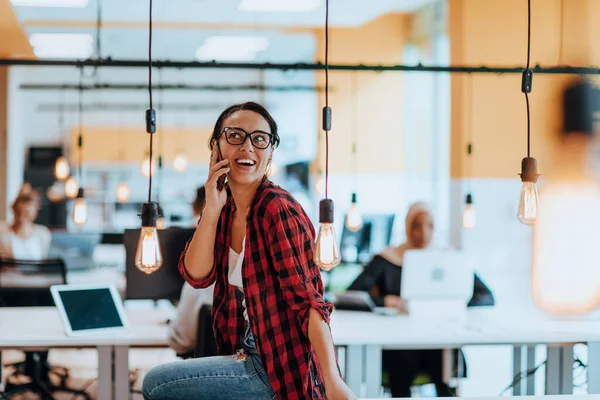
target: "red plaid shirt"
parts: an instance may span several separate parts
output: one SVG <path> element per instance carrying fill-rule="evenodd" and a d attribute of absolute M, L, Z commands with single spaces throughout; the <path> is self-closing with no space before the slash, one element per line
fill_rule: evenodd
<path fill-rule="evenodd" d="M 180 258 L 179 267 L 181 273 L 190 285 L 196 288 L 205 288 L 216 282 L 213 303 L 213 327 L 219 353 L 223 355 L 233 354 L 240 348 L 245 324 L 243 315 L 242 300 L 246 298 L 247 312 L 259 355 L 273 389 L 278 399 L 325 399 L 325 390 L 319 364 L 308 337 L 308 325 L 310 310 L 315 308 L 328 324 L 333 305 L 323 300 L 323 286 L 319 269 L 313 262 L 315 234 L 312 224 L 299 203 L 285 190 L 264 179 L 257 191 L 247 218 L 246 240 L 242 273 L 244 290 L 243 294 L 228 282 L 228 258 L 235 205 L 228 188 L 228 200 L 222 210 L 216 233 L 214 256 L 214 267 L 209 276 L 202 280 L 193 280 L 188 276 L 184 263 L 186 248 Z"/>

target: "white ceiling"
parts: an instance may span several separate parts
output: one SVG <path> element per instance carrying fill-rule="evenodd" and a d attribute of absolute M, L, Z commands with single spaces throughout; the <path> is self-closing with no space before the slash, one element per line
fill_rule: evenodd
<path fill-rule="evenodd" d="M 324 0 L 321 6 L 313 11 L 292 13 L 254 12 L 245 12 L 237 10 L 241 0 L 155 0 L 153 4 L 155 20 L 173 22 L 231 24 L 253 24 L 295 27 L 318 27 L 324 24 L 325 11 Z M 143 22 L 148 20 L 148 0 L 89 0 L 88 7 L 82 8 L 15 7 L 19 19 L 24 22 L 28 20 L 62 20 L 95 21 L 97 14 L 97 1 L 101 1 L 103 17 L 105 21 L 124 21 Z M 330 0 L 330 25 L 357 26 L 362 25 L 381 15 L 392 12 L 410 12 L 436 0 L 378 0 L 374 1 L 356 0 Z M 303 0 L 279 0 L 283 1 L 305 1 Z"/>
<path fill-rule="evenodd" d="M 268 38 L 270 45 L 265 51 L 258 53 L 255 62 L 314 62 L 317 41 L 311 31 L 289 31 L 281 28 L 312 28 L 324 26 L 325 7 L 310 12 L 296 13 L 254 13 L 238 11 L 239 0 L 154 0 L 154 19 L 157 23 L 153 33 L 153 59 L 189 61 L 194 60 L 196 51 L 208 37 L 216 35 L 239 36 L 263 36 Z M 148 0 L 102 0 L 104 27 L 101 32 L 101 56 L 116 59 L 147 59 L 147 40 Z M 282 135 L 290 137 L 285 141 L 294 147 L 302 143 L 301 149 L 292 147 L 289 158 L 301 157 L 308 160 L 315 151 L 314 132 L 317 125 L 317 97 L 323 94 L 301 92 L 281 93 L 269 92 L 265 95 L 267 107 L 271 108 L 281 125 Z M 86 8 L 15 7 L 18 18 L 29 35 L 36 33 L 88 33 L 95 38 L 96 30 L 95 25 L 98 0 L 91 0 Z M 29 143 L 56 143 L 65 139 L 57 126 L 57 112 L 39 112 L 38 106 L 61 102 L 60 91 L 19 91 L 19 95 L 12 97 L 20 109 L 23 128 Z M 332 26 L 360 26 L 384 14 L 392 12 L 409 12 L 438 0 L 330 0 L 330 22 Z M 218 85 L 259 83 L 259 72 L 253 70 L 169 69 L 162 72 L 163 83 L 214 84 Z M 260 99 L 261 94 L 252 92 L 193 92 L 171 91 L 163 94 L 155 93 L 155 101 L 161 98 L 167 103 L 210 104 L 222 108 L 235 102 Z M 77 83 L 79 75 L 75 68 L 30 67 L 19 68 L 15 75 L 20 83 Z M 119 69 L 107 68 L 97 70 L 97 75 L 86 78 L 84 83 L 143 83 L 147 81 L 147 69 L 127 68 Z M 219 110 L 162 112 L 160 119 L 170 125 L 197 126 L 213 124 Z M 85 115 L 86 123 L 106 125 L 135 125 L 143 123 L 143 111 L 108 111 Z M 84 103 L 122 103 L 143 105 L 147 103 L 147 92 L 96 91 L 86 93 Z M 315 72 L 295 72 L 267 71 L 264 82 L 269 85 L 315 85 Z M 72 104 L 77 101 L 77 92 L 67 92 L 64 97 L 65 102 Z M 66 117 L 65 126 L 72 126 L 77 123 L 76 113 L 69 113 Z M 154 72 L 154 82 L 159 81 L 158 71 Z M 82 27 L 80 21 L 89 22 Z M 123 26 L 130 22 L 132 27 Z M 93 72 L 86 68 L 86 74 Z M 280 153 L 287 153 L 282 147 Z"/>

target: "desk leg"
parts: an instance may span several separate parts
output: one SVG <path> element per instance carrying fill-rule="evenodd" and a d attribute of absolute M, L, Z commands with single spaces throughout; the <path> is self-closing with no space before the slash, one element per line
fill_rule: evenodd
<path fill-rule="evenodd" d="M 513 377 L 515 377 L 515 383 L 513 386 L 513 396 L 522 396 L 522 381 L 521 377 L 522 355 L 522 345 L 513 345 Z"/>
<path fill-rule="evenodd" d="M 365 361 L 366 395 L 368 397 L 375 398 L 379 397 L 381 391 L 382 377 L 382 346 L 378 345 L 366 345 L 365 348 Z"/>
<path fill-rule="evenodd" d="M 114 399 L 129 399 L 129 362 L 128 358 L 129 354 L 129 346 L 115 346 L 113 356 L 114 380 Z"/>
<path fill-rule="evenodd" d="M 587 371 L 588 379 L 588 394 L 600 394 L 600 342 L 589 342 L 588 345 L 588 367 Z"/>
<path fill-rule="evenodd" d="M 97 346 L 98 356 L 98 377 L 97 396 L 97 400 L 113 400 L 113 395 L 114 391 L 113 384 L 113 346 Z"/>
<path fill-rule="evenodd" d="M 548 347 L 548 351 L 546 369 L 546 395 L 558 395 L 573 394 L 573 364 L 574 360 L 573 353 L 573 346 L 565 346 L 561 347 Z"/>
<path fill-rule="evenodd" d="M 535 361 L 535 352 L 536 348 L 534 344 L 533 346 L 526 346 L 527 366 L 527 371 L 531 371 L 536 368 Z M 531 396 L 535 395 L 535 374 L 531 374 L 527 377 L 526 386 L 526 395 Z"/>
<path fill-rule="evenodd" d="M 2 353 L 2 352 L 0 349 L 0 392 L 3 392 L 5 389 L 3 373 Z"/>
<path fill-rule="evenodd" d="M 346 349 L 345 359 L 346 363 L 345 368 L 345 373 L 346 383 L 348 386 L 357 397 L 361 397 L 361 391 L 364 361 L 363 358 L 363 346 L 359 345 L 348 345 Z"/>

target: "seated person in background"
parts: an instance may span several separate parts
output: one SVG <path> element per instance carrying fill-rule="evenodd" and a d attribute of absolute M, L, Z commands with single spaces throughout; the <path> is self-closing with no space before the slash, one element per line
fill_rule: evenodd
<path fill-rule="evenodd" d="M 177 354 L 183 358 L 188 358 L 193 357 L 197 342 L 199 312 L 202 306 L 206 304 L 212 304 L 213 299 L 214 285 L 204 289 L 195 289 L 185 282 L 182 289 L 176 315 L 174 319 L 170 324 L 169 331 L 168 344 Z M 204 206 L 205 196 L 205 189 L 203 185 L 197 189 L 196 198 L 192 204 L 194 219 L 196 225 Z"/>
<path fill-rule="evenodd" d="M 206 304 L 211 305 L 213 301 L 214 284 L 205 289 L 195 289 L 186 282 L 183 286 L 175 318 L 170 322 L 168 341 L 169 346 L 182 358 L 188 358 L 192 357 L 197 344 L 198 324 L 198 320 L 200 308 Z"/>
<path fill-rule="evenodd" d="M 52 238 L 50 230 L 46 227 L 34 223 L 40 208 L 40 196 L 32 187 L 29 183 L 25 182 L 20 189 L 19 194 L 12 205 L 13 217 L 12 225 L 6 222 L 0 222 L 0 257 L 29 260 L 41 260 L 47 258 Z"/>
<path fill-rule="evenodd" d="M 374 257 L 364 270 L 350 286 L 347 290 L 358 290 L 371 292 L 373 299 L 377 306 L 396 307 L 403 312 L 407 312 L 406 303 L 401 297 L 400 293 L 402 273 L 403 255 L 408 250 L 425 249 L 430 246 L 434 229 L 433 217 L 426 204 L 418 202 L 410 207 L 406 217 L 406 242 L 397 247 L 389 247 Z M 442 350 L 385 350 L 383 354 L 383 370 L 388 373 L 393 397 L 411 397 L 410 387 L 416 376 L 420 373 L 428 374 L 435 385 L 438 396 L 452 396 L 451 390 L 442 380 Z M 494 305 L 493 294 L 475 274 L 474 295 L 467 306 L 488 305 Z"/>

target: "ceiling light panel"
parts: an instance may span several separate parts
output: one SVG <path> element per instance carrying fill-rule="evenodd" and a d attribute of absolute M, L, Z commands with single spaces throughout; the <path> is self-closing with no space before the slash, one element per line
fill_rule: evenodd
<path fill-rule="evenodd" d="M 241 0 L 238 9 L 245 12 L 310 12 L 316 10 L 323 4 L 323 0 Z"/>
<path fill-rule="evenodd" d="M 29 40 L 33 48 L 35 55 L 40 58 L 69 58 L 87 59 L 92 55 L 94 47 L 92 35 L 88 34 L 43 33 L 37 33 L 30 35 Z"/>
<path fill-rule="evenodd" d="M 236 61 L 240 62 L 245 61 L 250 61 L 256 58 L 259 52 L 265 51 L 269 47 L 270 43 L 268 39 L 264 37 L 250 36 L 214 36 L 208 38 L 202 46 L 197 49 L 196 54 L 197 59 L 203 61 Z"/>
<path fill-rule="evenodd" d="M 88 5 L 88 0 L 11 0 L 11 2 L 14 6 L 27 7 L 60 7 L 83 8 Z"/>

